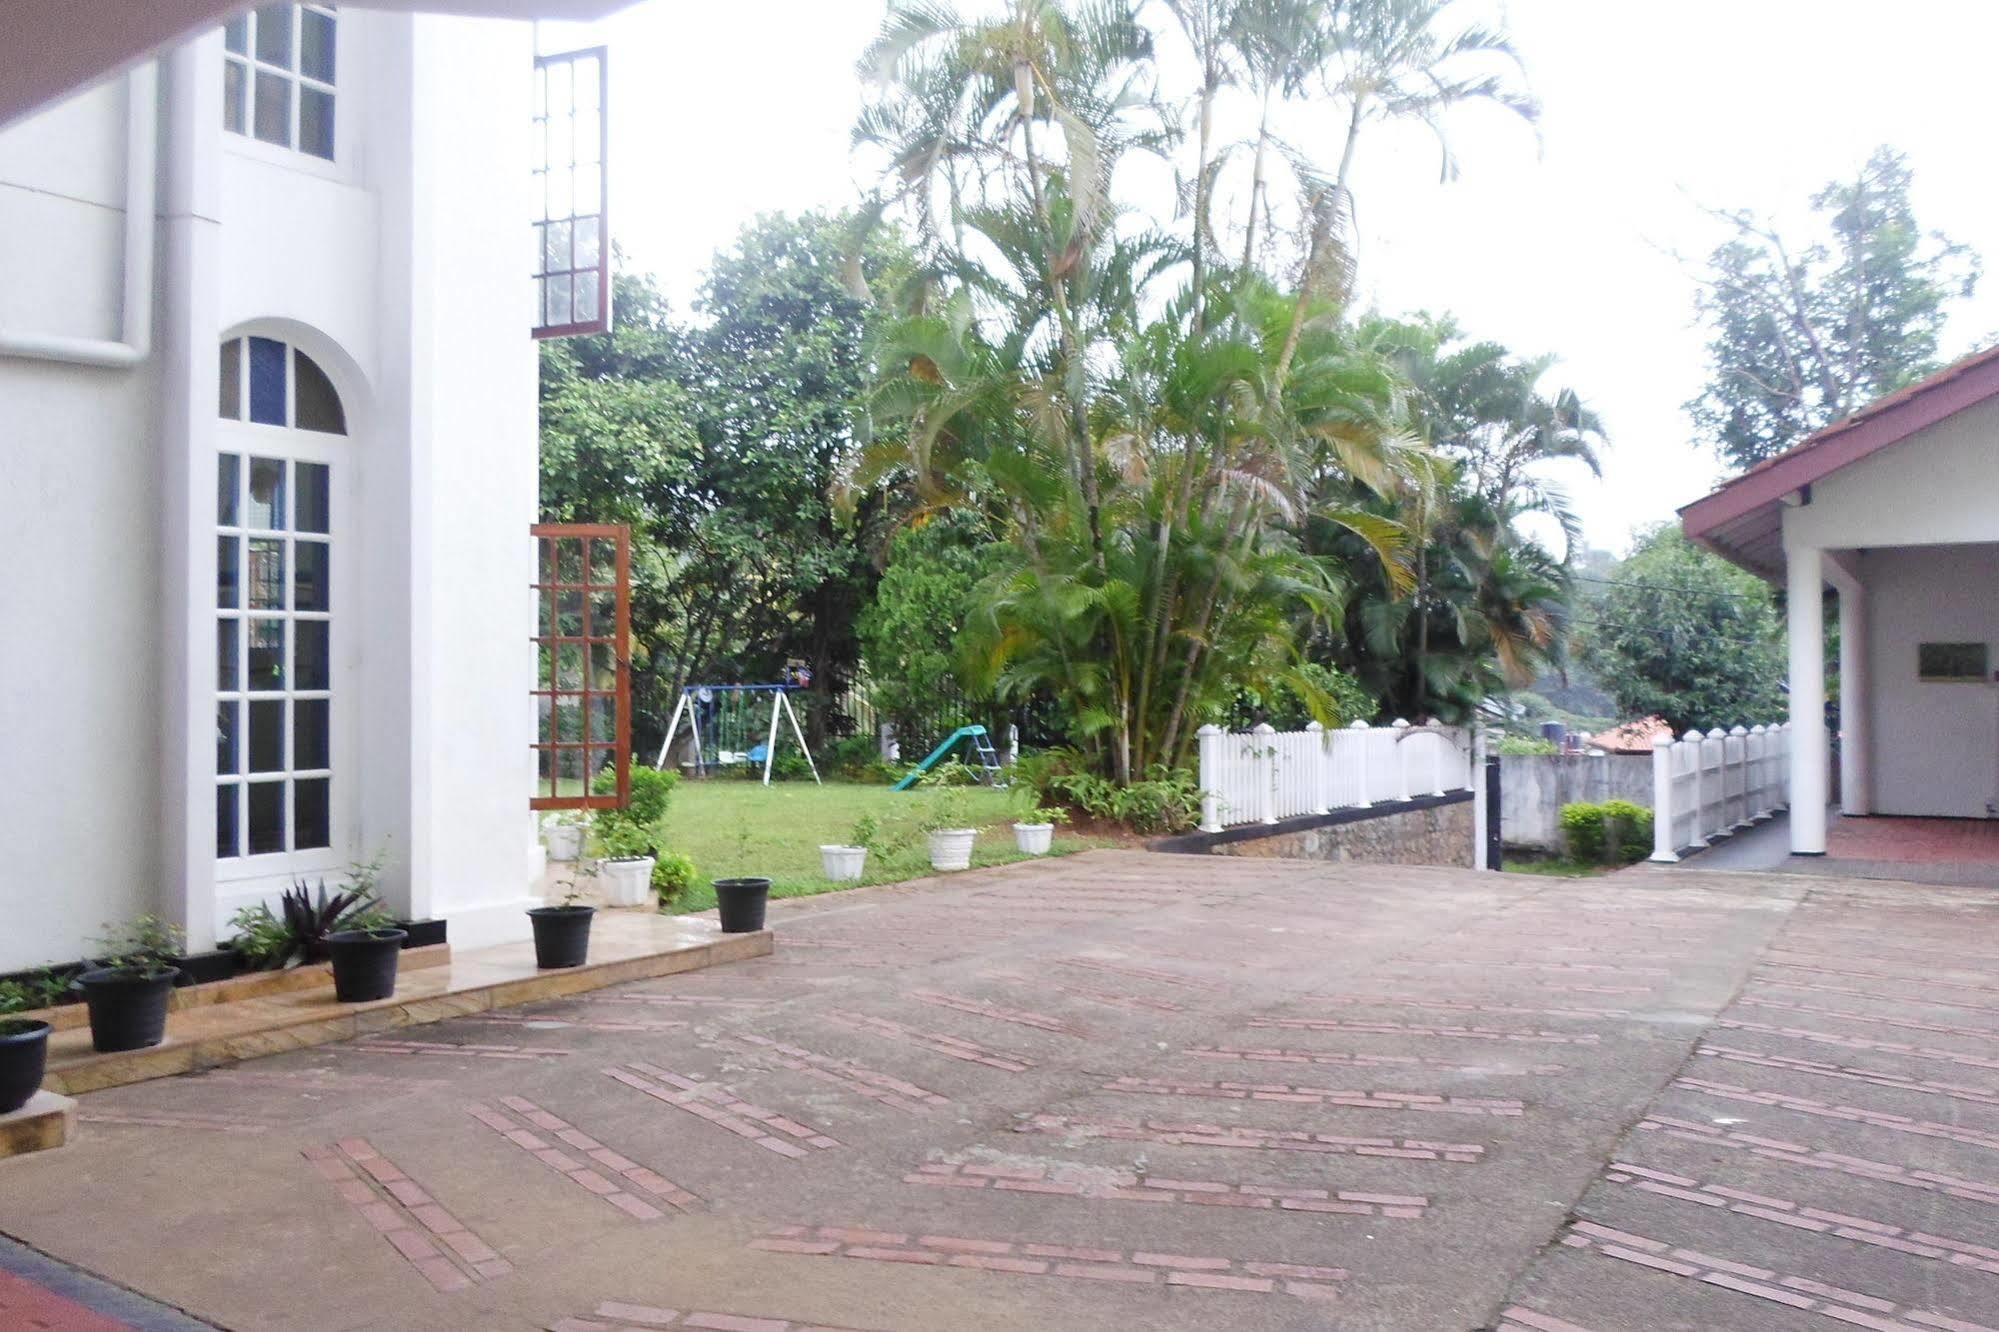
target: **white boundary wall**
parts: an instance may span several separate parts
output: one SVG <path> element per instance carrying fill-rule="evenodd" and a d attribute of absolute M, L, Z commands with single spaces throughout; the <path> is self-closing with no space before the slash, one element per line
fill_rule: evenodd
<path fill-rule="evenodd" d="M 1651 861 L 1676 862 L 1683 849 L 1700 848 L 1774 814 L 1788 805 L 1790 723 L 1746 729 L 1739 725 L 1729 731 L 1691 729 L 1679 740 L 1664 736 L 1654 743 L 1653 766 L 1655 848 Z"/>
<path fill-rule="evenodd" d="M 1362 721 L 1330 732 L 1315 722 L 1302 731 L 1278 732 L 1266 723 L 1247 733 L 1230 733 L 1210 724 L 1198 732 L 1199 779 L 1203 794 L 1200 831 L 1217 832 L 1227 826 L 1278 820 L 1474 788 L 1473 743 L 1464 728 L 1419 726 L 1400 720 L 1387 727 L 1370 727 Z"/>

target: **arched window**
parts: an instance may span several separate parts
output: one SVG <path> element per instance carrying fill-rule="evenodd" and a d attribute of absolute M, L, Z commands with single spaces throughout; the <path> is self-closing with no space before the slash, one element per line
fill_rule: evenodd
<path fill-rule="evenodd" d="M 330 379 L 306 354 L 276 339 L 253 336 L 227 340 L 221 346 L 221 418 L 217 459 L 217 855 L 220 860 L 251 864 L 254 858 L 333 849 L 338 840 L 335 795 L 334 542 L 339 513 L 336 482 L 346 415 Z M 256 860 L 274 871 L 295 866 Z"/>

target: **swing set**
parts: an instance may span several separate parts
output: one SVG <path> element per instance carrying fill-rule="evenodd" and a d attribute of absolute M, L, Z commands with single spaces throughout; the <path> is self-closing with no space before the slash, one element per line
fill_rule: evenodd
<path fill-rule="evenodd" d="M 821 780 L 788 695 L 794 686 L 783 684 L 697 684 L 682 688 L 655 766 L 664 767 L 684 717 L 694 744 L 694 768 L 697 776 L 706 776 L 710 767 L 762 765 L 762 783 L 769 786 L 781 720 L 786 720 L 816 784 Z M 763 740 L 756 744 L 756 730 L 765 729 Z M 762 727 L 767 698 L 768 728 Z"/>

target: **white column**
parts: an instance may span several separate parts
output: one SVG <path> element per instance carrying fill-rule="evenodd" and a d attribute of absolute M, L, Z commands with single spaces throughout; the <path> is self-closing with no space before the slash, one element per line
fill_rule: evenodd
<path fill-rule="evenodd" d="M 1839 680 L 1840 684 L 1841 764 L 1842 811 L 1853 816 L 1871 812 L 1871 698 L 1868 668 L 1868 619 L 1864 588 L 1856 580 L 1841 584 L 1839 600 L 1840 628 Z"/>
<path fill-rule="evenodd" d="M 1396 756 L 1395 764 L 1397 777 L 1397 800 L 1406 803 L 1411 797 L 1408 764 L 1408 747 L 1406 742 L 1410 725 L 1406 719 L 1396 719 L 1392 724 L 1395 735 L 1394 751 Z"/>
<path fill-rule="evenodd" d="M 1348 731 L 1356 733 L 1350 744 L 1350 751 L 1354 757 L 1354 765 L 1357 797 L 1353 807 L 1364 808 L 1372 805 L 1368 756 L 1371 739 L 1371 728 L 1367 722 L 1358 719 L 1349 724 Z"/>
<path fill-rule="evenodd" d="M 1210 833 L 1221 831 L 1221 745 L 1223 733 L 1217 725 L 1207 724 L 1197 730 L 1198 778 L 1201 788 L 1201 810 L 1200 831 Z"/>
<path fill-rule="evenodd" d="M 1308 723 L 1305 729 L 1308 739 L 1305 748 L 1307 752 L 1308 795 L 1311 814 L 1323 815 L 1329 812 L 1331 777 L 1331 745 L 1323 725 L 1315 720 Z"/>
<path fill-rule="evenodd" d="M 1652 758 L 1655 848 L 1650 860 L 1669 864 L 1678 861 L 1673 830 L 1674 811 L 1672 798 L 1673 776 L 1672 762 L 1675 742 L 1670 732 L 1655 739 Z"/>
<path fill-rule="evenodd" d="M 1276 822 L 1274 791 L 1277 774 L 1276 748 L 1274 740 L 1275 729 L 1265 721 L 1252 729 L 1252 771 L 1254 775 L 1254 818 L 1267 825 Z"/>
<path fill-rule="evenodd" d="M 1473 793 L 1474 817 L 1474 867 L 1481 870 L 1490 869 L 1488 847 L 1487 773 L 1486 769 L 1487 739 L 1483 725 L 1474 724 L 1471 733 L 1470 778 L 1468 783 Z"/>
<path fill-rule="evenodd" d="M 1828 750 L 1824 721 L 1823 552 L 1813 546 L 1787 549 L 1790 749 L 1790 825 L 1793 854 L 1821 855 L 1825 854 Z"/>

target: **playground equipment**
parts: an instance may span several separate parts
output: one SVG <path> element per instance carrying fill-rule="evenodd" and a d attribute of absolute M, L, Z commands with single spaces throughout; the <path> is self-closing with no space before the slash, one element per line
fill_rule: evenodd
<path fill-rule="evenodd" d="M 762 784 L 769 785 L 781 719 L 788 719 L 791 731 L 816 783 L 821 781 L 788 695 L 792 686 L 786 684 L 686 685 L 680 692 L 656 765 L 664 767 L 684 716 L 694 742 L 694 765 L 697 775 L 706 775 L 708 767 L 762 763 Z M 762 721 L 763 697 L 769 695 L 769 721 L 762 743 L 750 744 Z"/>
<path fill-rule="evenodd" d="M 960 727 L 942 742 L 911 771 L 891 788 L 896 791 L 907 790 L 962 741 L 969 740 L 979 766 L 985 771 L 987 783 L 996 786 L 1004 784 L 1000 781 L 1001 766 L 998 754 L 991 744 L 986 726 L 974 724 Z"/>

